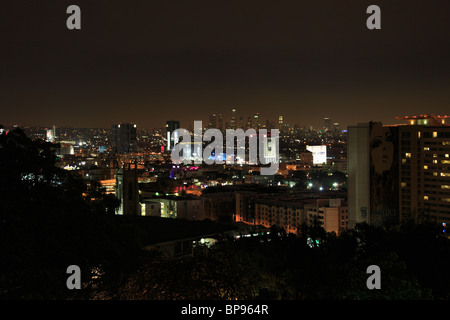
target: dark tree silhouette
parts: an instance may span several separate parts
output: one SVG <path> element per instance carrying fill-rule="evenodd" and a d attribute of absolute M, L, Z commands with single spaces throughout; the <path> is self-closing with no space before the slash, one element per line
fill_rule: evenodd
<path fill-rule="evenodd" d="M 16 128 L 0 135 L 0 257 L 0 294 L 7 298 L 32 299 L 51 298 L 64 298 L 75 294 L 66 287 L 66 268 L 73 264 L 80 266 L 83 273 L 82 278 L 89 279 L 91 268 L 103 264 L 117 264 L 117 259 L 123 259 L 136 251 L 137 243 L 133 242 L 132 231 L 122 232 L 103 214 L 116 204 L 108 202 L 108 197 L 95 203 L 83 197 L 83 193 L 87 191 L 82 178 L 77 174 L 58 168 L 56 164 L 55 146 L 47 142 L 29 139 L 20 128 Z M 75 293 L 83 295 L 86 291 Z"/>

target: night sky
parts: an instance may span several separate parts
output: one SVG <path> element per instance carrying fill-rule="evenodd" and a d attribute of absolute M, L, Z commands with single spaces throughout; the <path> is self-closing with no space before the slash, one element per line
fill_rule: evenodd
<path fill-rule="evenodd" d="M 349 0 L 229 1 L 130 0 L 126 1 L 107 0 L 83 1 L 3 0 L 0 9 L 0 124 L 89 127 L 110 127 L 114 123 L 132 121 L 141 128 L 162 127 L 166 120 L 178 119 L 186 129 L 195 119 L 206 122 L 210 113 L 223 113 L 225 120 L 230 120 L 232 107 L 237 109 L 237 116 L 248 117 L 259 111 L 262 120 L 268 119 L 275 121 L 278 115 L 283 115 L 286 123 L 322 127 L 324 116 L 344 126 L 372 120 L 396 124 L 395 116 L 431 113 L 438 115 L 450 114 L 450 0 L 408 1 Z M 81 30 L 67 30 L 66 25 L 66 7 L 76 3 L 81 9 Z M 366 26 L 366 9 L 371 3 L 381 7 L 381 30 L 368 30 Z"/>

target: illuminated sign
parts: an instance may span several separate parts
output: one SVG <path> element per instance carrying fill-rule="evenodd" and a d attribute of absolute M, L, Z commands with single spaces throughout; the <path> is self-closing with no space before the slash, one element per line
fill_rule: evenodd
<path fill-rule="evenodd" d="M 312 152 L 313 156 L 313 163 L 314 165 L 326 163 L 327 161 L 327 154 L 326 145 L 320 145 L 316 146 L 306 146 L 306 149 L 311 152 Z"/>

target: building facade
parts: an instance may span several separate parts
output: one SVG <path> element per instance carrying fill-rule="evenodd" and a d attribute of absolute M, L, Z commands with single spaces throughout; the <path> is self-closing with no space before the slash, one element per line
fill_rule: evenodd
<path fill-rule="evenodd" d="M 284 229 L 288 233 L 292 233 L 296 234 L 299 227 L 305 220 L 305 217 L 303 209 L 303 203 L 296 201 L 285 201 L 261 199 L 255 203 L 255 224 L 269 228 L 274 225 L 276 225 Z"/>
<path fill-rule="evenodd" d="M 149 199 L 145 201 L 146 207 L 153 202 L 157 203 L 159 207 L 160 213 L 160 217 L 165 218 L 174 218 L 192 220 L 204 220 L 202 200 L 198 198 L 194 197 L 175 197 L 160 198 L 154 199 Z"/>
<path fill-rule="evenodd" d="M 311 222 L 316 216 L 320 222 L 320 223 L 326 232 L 333 232 L 338 235 L 342 232 L 348 228 L 348 209 L 345 203 L 344 199 L 319 199 L 304 205 L 305 219 L 307 222 Z"/>
<path fill-rule="evenodd" d="M 397 118 L 402 120 L 406 120 L 406 124 L 392 125 L 388 126 L 373 122 L 349 127 L 348 154 L 348 190 L 349 224 L 352 228 L 357 222 L 366 222 L 373 225 L 383 226 L 396 225 L 408 221 L 419 222 L 425 220 L 429 220 L 439 223 L 448 223 L 450 219 L 450 127 L 446 122 L 447 117 L 438 117 L 427 115 Z"/>
<path fill-rule="evenodd" d="M 450 126 L 436 119 L 424 117 L 420 120 L 427 120 L 428 125 L 417 123 L 419 119 L 412 119 L 408 117 L 409 125 L 399 127 L 400 132 L 399 147 L 400 168 L 399 173 L 399 213 L 401 221 L 411 220 L 417 222 L 427 219 L 440 223 L 448 223 L 450 219 Z"/>
<path fill-rule="evenodd" d="M 113 152 L 117 154 L 132 153 L 137 153 L 137 128 L 136 124 L 128 123 L 121 123 L 112 126 L 113 144 Z"/>
<path fill-rule="evenodd" d="M 370 164 L 369 145 L 369 123 L 348 127 L 348 148 L 347 152 L 348 186 L 348 197 L 349 227 L 353 228 L 358 223 L 367 222 L 370 202 L 370 175 L 369 168 Z"/>
<path fill-rule="evenodd" d="M 176 120 L 170 120 L 166 122 L 166 139 L 167 143 L 166 145 L 166 149 L 169 153 L 172 150 L 173 146 L 177 144 L 179 140 L 179 137 L 174 131 L 180 128 L 180 121 Z"/>
<path fill-rule="evenodd" d="M 138 215 L 142 212 L 139 203 L 139 190 L 137 173 L 137 169 L 121 169 L 117 169 L 116 174 L 116 183 L 115 194 L 117 198 L 121 201 L 119 208 L 116 210 L 116 214 L 121 215 Z"/>

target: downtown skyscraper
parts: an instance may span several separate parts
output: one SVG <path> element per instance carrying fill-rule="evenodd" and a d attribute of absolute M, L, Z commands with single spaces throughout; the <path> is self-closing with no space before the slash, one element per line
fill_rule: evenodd
<path fill-rule="evenodd" d="M 116 124 L 112 126 L 113 144 L 113 152 L 117 154 L 130 153 L 137 152 L 137 128 L 136 124 L 128 123 L 119 123 L 121 124 Z"/>

